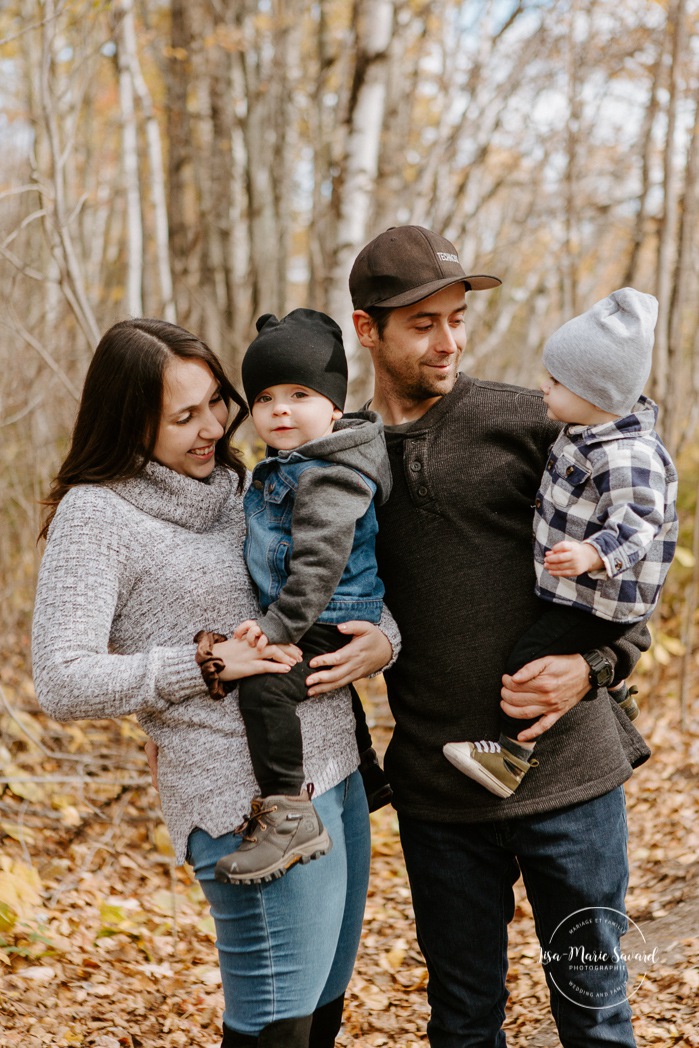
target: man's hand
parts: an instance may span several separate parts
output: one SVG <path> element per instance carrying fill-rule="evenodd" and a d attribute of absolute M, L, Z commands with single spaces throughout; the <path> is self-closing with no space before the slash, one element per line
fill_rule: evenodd
<path fill-rule="evenodd" d="M 604 564 L 596 548 L 588 542 L 580 542 L 572 540 L 565 540 L 554 545 L 551 550 L 547 551 L 544 558 L 544 568 L 552 576 L 573 576 L 604 569 Z"/>
<path fill-rule="evenodd" d="M 546 656 L 527 664 L 513 676 L 503 675 L 501 694 L 501 707 L 506 714 L 515 718 L 540 717 L 536 724 L 520 733 L 519 741 L 532 741 L 549 729 L 564 713 L 573 708 L 590 689 L 588 665 L 580 654 Z"/>

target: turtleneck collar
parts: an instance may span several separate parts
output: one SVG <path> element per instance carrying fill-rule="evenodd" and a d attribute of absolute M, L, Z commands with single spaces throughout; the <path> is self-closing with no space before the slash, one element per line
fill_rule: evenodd
<path fill-rule="evenodd" d="M 201 533 L 207 531 L 220 516 L 231 495 L 237 477 L 226 467 L 216 465 L 210 477 L 203 481 L 180 474 L 152 460 L 137 477 L 113 481 L 107 486 L 127 501 L 152 517 L 170 522 L 194 532 Z"/>

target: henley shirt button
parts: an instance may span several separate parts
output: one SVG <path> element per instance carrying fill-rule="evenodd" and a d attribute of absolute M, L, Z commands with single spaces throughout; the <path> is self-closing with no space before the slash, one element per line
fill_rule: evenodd
<path fill-rule="evenodd" d="M 422 463 L 419 461 L 413 461 L 410 465 L 410 469 L 414 472 L 419 472 L 422 468 Z"/>
<path fill-rule="evenodd" d="M 537 498 L 534 503 L 535 507 L 537 510 L 541 508 L 541 499 Z"/>
<path fill-rule="evenodd" d="M 553 459 L 550 459 L 547 463 L 546 467 L 548 471 L 552 471 L 554 464 Z"/>
<path fill-rule="evenodd" d="M 262 490 L 264 486 L 263 482 L 259 480 L 254 480 L 253 483 L 254 488 L 258 490 Z"/>
<path fill-rule="evenodd" d="M 418 493 L 421 497 L 425 497 L 428 493 L 428 488 L 424 486 L 420 486 L 418 489 Z"/>
<path fill-rule="evenodd" d="M 623 567 L 622 562 L 617 560 L 615 563 L 615 567 L 618 571 L 619 570 Z"/>
<path fill-rule="evenodd" d="M 571 465 L 567 467 L 566 472 L 566 476 L 570 476 L 573 472 L 575 468 Z"/>

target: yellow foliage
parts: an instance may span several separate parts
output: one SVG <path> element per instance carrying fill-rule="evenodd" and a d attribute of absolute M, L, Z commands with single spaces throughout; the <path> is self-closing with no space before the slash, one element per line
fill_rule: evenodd
<path fill-rule="evenodd" d="M 19 860 L 13 860 L 3 855 L 0 859 L 0 903 L 4 908 L 5 920 L 11 920 L 10 928 L 18 917 L 30 917 L 41 904 L 41 880 L 35 868 Z"/>
<path fill-rule="evenodd" d="M 671 655 L 677 657 L 682 657 L 685 653 L 685 647 L 679 638 L 670 635 L 664 632 L 657 632 L 655 644 L 659 644 Z"/>
<path fill-rule="evenodd" d="M 147 918 L 145 913 L 140 909 L 136 900 L 127 899 L 123 900 L 106 899 L 99 907 L 101 926 L 98 937 L 121 933 L 139 939 L 142 933 L 143 925 Z"/>
<path fill-rule="evenodd" d="M 17 914 L 7 903 L 0 901 L 0 935 L 4 934 L 12 930 L 17 920 Z"/>
<path fill-rule="evenodd" d="M 0 820 L 0 828 L 4 834 L 19 842 L 23 842 L 28 845 L 32 845 L 36 843 L 37 839 L 36 834 L 28 826 L 15 823 L 5 820 Z"/>
<path fill-rule="evenodd" d="M 174 851 L 168 831 L 166 827 L 163 823 L 159 823 L 154 828 L 152 832 L 152 838 L 156 848 L 159 853 L 164 856 L 174 856 Z"/>
<path fill-rule="evenodd" d="M 11 763 L 5 767 L 6 777 L 11 780 L 13 776 L 17 776 L 17 781 L 9 781 L 8 786 L 9 790 L 16 796 L 31 802 L 37 802 L 46 799 L 46 792 L 44 787 L 38 783 L 23 781 L 18 781 L 27 778 L 26 771 Z"/>
<path fill-rule="evenodd" d="M 682 546 L 677 546 L 675 553 L 675 559 L 679 565 L 686 568 L 693 568 L 695 563 L 695 558 L 691 550 Z"/>
<path fill-rule="evenodd" d="M 129 717 L 121 720 L 119 725 L 120 729 L 120 733 L 123 738 L 137 741 L 141 745 L 146 742 L 147 736 L 134 717 Z"/>

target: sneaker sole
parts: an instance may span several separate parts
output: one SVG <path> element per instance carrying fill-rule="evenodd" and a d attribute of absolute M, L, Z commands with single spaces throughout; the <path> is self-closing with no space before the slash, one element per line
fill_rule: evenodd
<path fill-rule="evenodd" d="M 308 842 L 301 847 L 292 851 L 264 869 L 258 870 L 253 873 L 243 873 L 229 872 L 217 863 L 214 873 L 216 880 L 223 883 L 240 884 L 253 884 L 268 883 L 279 878 L 287 873 L 296 864 L 306 864 L 329 853 L 332 848 L 332 841 L 327 831 L 323 830 L 322 834 Z"/>
<path fill-rule="evenodd" d="M 443 748 L 443 752 L 448 761 L 465 775 L 483 786 L 495 795 L 501 798 L 507 798 L 513 795 L 514 791 L 508 787 L 471 758 L 470 754 L 466 754 L 460 749 L 458 744 L 448 743 Z"/>

